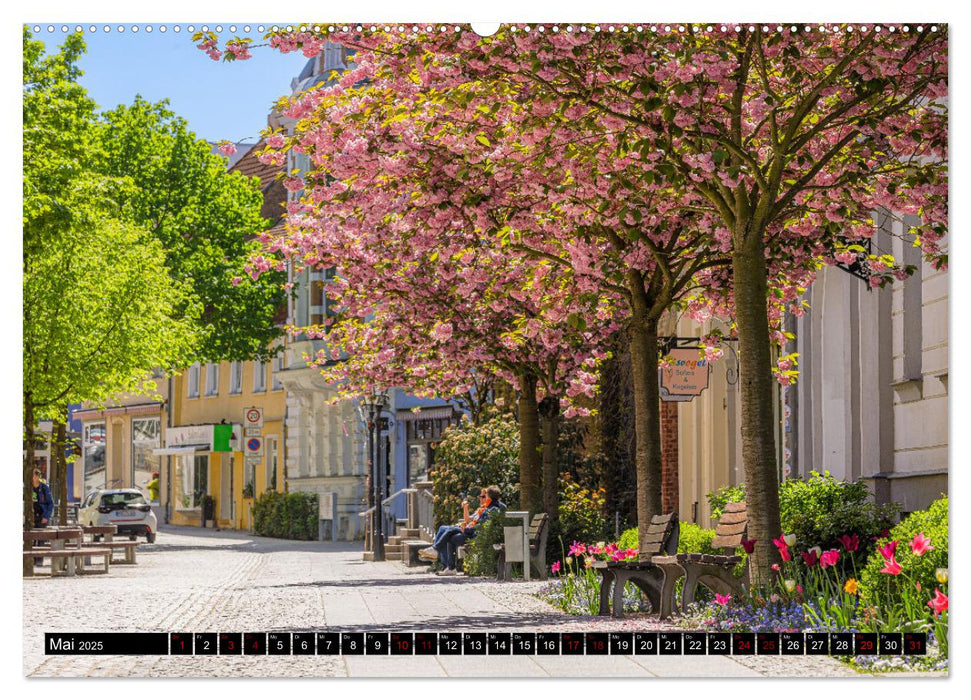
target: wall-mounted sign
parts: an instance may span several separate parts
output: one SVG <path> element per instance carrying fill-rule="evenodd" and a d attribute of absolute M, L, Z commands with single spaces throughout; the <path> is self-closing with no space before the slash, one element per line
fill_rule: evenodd
<path fill-rule="evenodd" d="M 246 453 L 248 455 L 262 455 L 263 451 L 263 441 L 261 437 L 249 437 L 245 439 Z"/>
<path fill-rule="evenodd" d="M 689 401 L 696 396 L 700 395 L 709 385 L 709 374 L 710 366 L 707 360 L 701 356 L 697 348 L 672 349 L 668 356 L 671 362 L 660 368 L 659 377 L 661 399 L 667 401 Z"/>
<path fill-rule="evenodd" d="M 260 407 L 249 407 L 244 410 L 244 426 L 247 428 L 263 428 L 263 409 Z"/>

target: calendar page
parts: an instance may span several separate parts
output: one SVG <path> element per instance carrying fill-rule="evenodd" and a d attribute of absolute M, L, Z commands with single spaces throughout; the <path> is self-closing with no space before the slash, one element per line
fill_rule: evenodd
<path fill-rule="evenodd" d="M 387 21 L 31 22 L 23 23 L 23 674 L 28 677 L 777 678 L 948 674 L 949 329 L 949 25 L 926 9 L 871 21 L 779 21 L 793 12 L 717 11 L 710 20 L 671 21 L 642 7 L 617 21 L 418 22 L 419 10 L 388 12 Z M 354 8 L 266 8 L 266 20 L 354 19 Z"/>

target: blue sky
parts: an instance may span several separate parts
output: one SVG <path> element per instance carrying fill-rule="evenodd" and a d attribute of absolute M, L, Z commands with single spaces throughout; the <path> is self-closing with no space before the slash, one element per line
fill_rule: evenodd
<path fill-rule="evenodd" d="M 118 32 L 119 23 L 111 23 L 111 32 L 104 32 L 105 23 L 98 24 L 95 32 L 89 32 L 90 23 L 84 25 L 84 37 L 88 50 L 79 63 L 84 72 L 80 82 L 103 110 L 122 104 L 130 104 L 137 94 L 152 102 L 168 99 L 174 112 L 185 118 L 196 135 L 211 141 L 256 139 L 275 100 L 289 92 L 290 80 L 298 74 L 307 60 L 299 53 L 284 55 L 267 47 L 253 50 L 254 59 L 229 63 L 213 61 L 195 47 L 187 24 L 182 24 L 180 33 L 173 32 L 174 24 L 168 24 L 166 33 L 159 32 L 160 24 L 153 24 L 151 33 L 146 31 L 147 23 L 140 23 L 138 33 L 132 32 L 133 23 L 123 23 L 124 31 Z M 49 51 L 63 40 L 62 23 L 57 23 L 53 33 L 48 32 L 48 24 L 38 24 L 42 30 L 34 36 L 46 44 Z M 255 44 L 263 43 L 255 22 L 250 34 Z M 220 44 L 233 35 L 224 24 Z M 240 25 L 236 34 L 246 35 Z M 77 24 L 70 24 L 69 31 L 73 33 Z"/>

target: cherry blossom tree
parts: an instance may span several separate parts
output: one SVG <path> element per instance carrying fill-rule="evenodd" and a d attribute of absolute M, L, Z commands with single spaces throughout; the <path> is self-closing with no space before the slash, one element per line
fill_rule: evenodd
<path fill-rule="evenodd" d="M 772 344 L 786 341 L 780 322 L 786 309 L 799 313 L 795 298 L 820 264 L 855 261 L 870 273 L 872 287 L 909 273 L 881 250 L 866 257 L 855 243 L 873 235 L 875 209 L 918 215 L 921 221 L 908 232 L 933 264 L 946 265 L 946 216 L 947 31 L 945 27 L 865 26 L 689 25 L 605 27 L 518 25 L 485 39 L 465 30 L 369 26 L 302 27 L 269 38 L 274 48 L 314 55 L 327 39 L 356 47 L 358 68 L 342 80 L 344 89 L 360 81 L 383 86 L 385 99 L 421 94 L 398 119 L 422 122 L 428 127 L 411 138 L 448 145 L 457 163 L 477 165 L 499 180 L 546 200 L 528 207 L 515 200 L 509 221 L 489 222 L 501 243 L 543 259 L 565 261 L 581 283 L 620 272 L 626 276 L 631 321 L 641 357 L 656 357 L 644 319 L 680 299 L 684 309 L 699 318 L 714 310 L 735 318 L 741 359 L 743 457 L 749 486 L 750 534 L 764 544 L 778 532 L 777 474 L 772 415 Z M 652 462 L 652 427 L 638 419 L 638 462 Z M 643 366 L 634 376 L 645 391 L 636 403 L 642 417 L 655 407 Z M 760 546 L 752 559 L 756 580 L 767 575 L 773 548 Z M 781 382 L 792 381 L 795 357 L 782 356 L 773 371 Z M 293 107 L 309 115 L 324 95 L 315 91 Z M 598 187 L 607 193 L 600 208 L 588 198 Z M 338 179 L 322 191 L 325 197 L 340 196 Z M 672 276 L 671 260 L 684 275 L 680 289 Z M 611 245 L 623 264 L 617 267 L 606 261 Z M 662 256 L 686 243 L 692 254 Z M 559 225 L 562 239 L 548 235 Z M 714 258 L 728 258 L 724 269 Z M 556 140 L 567 132 L 571 143 Z"/>

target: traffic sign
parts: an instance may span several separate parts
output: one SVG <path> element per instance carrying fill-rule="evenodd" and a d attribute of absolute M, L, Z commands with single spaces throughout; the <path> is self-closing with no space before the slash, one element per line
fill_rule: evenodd
<path fill-rule="evenodd" d="M 263 441 L 261 437 L 250 437 L 245 440 L 246 450 L 246 454 L 256 456 L 262 455 L 263 451 Z"/>
<path fill-rule="evenodd" d="M 263 428 L 263 409 L 260 407 L 249 407 L 244 410 L 244 426 L 247 428 Z"/>

